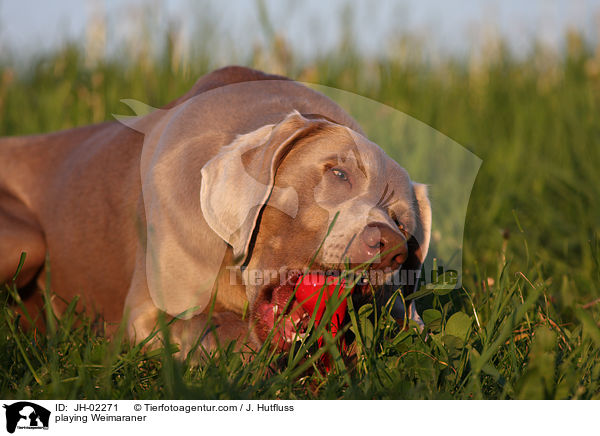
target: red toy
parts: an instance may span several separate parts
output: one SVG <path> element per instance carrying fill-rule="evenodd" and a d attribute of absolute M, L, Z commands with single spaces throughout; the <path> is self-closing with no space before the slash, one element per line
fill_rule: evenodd
<path fill-rule="evenodd" d="M 299 278 L 297 282 L 296 298 L 300 303 L 304 310 L 308 312 L 311 316 L 315 314 L 315 323 L 320 323 L 328 301 L 338 289 L 338 296 L 342 296 L 345 289 L 345 282 L 342 278 L 340 286 L 338 284 L 339 278 L 335 277 L 328 277 L 321 274 L 310 273 Z M 345 316 L 347 309 L 347 303 L 345 299 L 339 304 L 332 317 L 329 329 L 333 337 L 335 337 Z M 327 371 L 331 370 L 330 356 L 327 353 L 322 355 L 322 361 Z M 319 337 L 317 342 L 319 347 L 323 347 L 323 338 Z M 345 349 L 345 344 L 342 340 L 340 348 Z M 315 313 L 315 308 L 319 301 L 319 305 Z"/>
<path fill-rule="evenodd" d="M 326 307 L 327 302 L 334 294 L 338 287 L 338 296 L 343 295 L 345 282 L 342 278 L 341 285 L 338 286 L 338 278 L 314 273 L 310 273 L 299 278 L 297 283 L 296 298 L 307 312 L 312 316 L 318 301 L 320 306 L 316 309 L 315 320 L 316 324 L 320 322 Z M 345 316 L 347 308 L 347 302 L 343 300 L 334 313 L 331 320 L 330 330 L 334 338 Z M 328 286 L 324 289 L 323 288 L 327 282 Z M 319 298 L 322 293 L 320 300 Z"/>

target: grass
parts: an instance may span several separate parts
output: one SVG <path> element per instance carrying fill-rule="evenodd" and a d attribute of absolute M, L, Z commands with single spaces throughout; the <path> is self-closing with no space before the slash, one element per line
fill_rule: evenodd
<path fill-rule="evenodd" d="M 147 353 L 118 337 L 110 341 L 94 332 L 92 321 L 72 311 L 51 323 L 46 335 L 26 330 L 8 303 L 14 290 L 10 282 L 2 289 L 0 323 L 0 396 L 7 398 L 188 398 L 241 399 L 280 398 L 303 399 L 357 398 L 516 399 L 600 398 L 600 122 L 600 51 L 571 33 L 564 54 L 552 55 L 538 47 L 523 59 L 516 59 L 502 48 L 478 64 L 466 60 L 442 59 L 434 64 L 397 54 L 383 59 L 360 56 L 346 40 L 339 49 L 322 58 L 298 60 L 279 38 L 248 59 L 237 59 L 238 63 L 271 69 L 264 59 L 270 59 L 272 69 L 298 79 L 347 90 L 389 105 L 424 122 L 478 154 L 483 160 L 469 203 L 464 237 L 463 287 L 448 293 L 441 289 L 418 301 L 426 324 L 425 332 L 403 331 L 373 305 L 352 309 L 352 328 L 357 337 L 357 360 L 347 365 L 337 359 L 330 374 L 305 371 L 303 356 L 279 357 L 262 350 L 247 364 L 230 348 L 221 349 L 200 366 L 175 360 L 168 351 Z M 201 52 L 187 65 L 178 69 L 167 46 L 164 54 L 155 58 L 105 59 L 88 66 L 84 50 L 74 45 L 29 61 L 27 69 L 14 69 L 9 55 L 0 58 L 0 135 L 16 135 L 50 131 L 111 119 L 111 114 L 124 112 L 119 99 L 134 98 L 157 107 L 184 93 L 199 76 L 211 69 L 210 52 Z"/>

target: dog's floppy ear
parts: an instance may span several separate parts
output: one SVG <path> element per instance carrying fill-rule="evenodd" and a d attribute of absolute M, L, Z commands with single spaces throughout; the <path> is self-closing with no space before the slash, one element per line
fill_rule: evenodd
<path fill-rule="evenodd" d="M 237 262 L 244 260 L 248 254 L 250 243 L 262 209 L 266 203 L 281 210 L 292 217 L 297 214 L 298 200 L 296 191 L 292 188 L 274 187 L 275 175 L 280 163 L 297 140 L 308 135 L 319 127 L 325 120 L 309 120 L 295 110 L 278 124 L 265 126 L 255 131 L 238 137 L 233 143 L 225 147 L 202 168 L 201 205 L 204 218 L 213 231 L 232 247 Z"/>
<path fill-rule="evenodd" d="M 427 186 L 420 183 L 413 182 L 412 186 L 414 194 L 414 204 L 417 221 L 417 227 L 409 242 L 409 258 L 413 257 L 412 262 L 414 266 L 420 268 L 426 258 L 429 246 L 431 235 L 431 230 L 432 216 L 431 207 L 427 192 Z"/>
<path fill-rule="evenodd" d="M 417 290 L 420 280 L 421 269 L 428 252 L 431 235 L 432 214 L 431 207 L 427 192 L 427 186 L 423 184 L 413 182 L 412 185 L 414 197 L 412 201 L 416 218 L 416 227 L 408 241 L 408 256 L 401 269 L 405 271 L 401 276 L 402 280 L 407 280 L 402 286 L 402 291 L 404 296 L 408 295 Z M 397 298 L 392 311 L 393 316 L 398 319 L 404 319 L 405 311 L 401 299 Z M 410 305 L 408 313 L 409 318 L 415 321 L 422 328 L 424 325 L 417 311 L 414 300 Z"/>
<path fill-rule="evenodd" d="M 278 124 L 264 126 L 244 135 L 239 136 L 227 145 L 222 146 L 214 157 L 206 163 L 198 159 L 198 149 L 204 141 L 214 140 L 212 134 L 198 134 L 190 117 L 194 114 L 193 105 L 167 111 L 145 138 L 141 162 L 141 173 L 146 224 L 146 257 L 145 270 L 149 292 L 156 306 L 174 317 L 189 318 L 205 309 L 210 302 L 211 295 L 230 244 L 239 261 L 247 254 L 249 244 L 261 210 L 267 202 L 294 217 L 299 203 L 296 192 L 293 188 L 274 188 L 274 176 L 280 162 L 297 139 L 308 134 L 325 121 L 310 121 L 295 111 Z"/>

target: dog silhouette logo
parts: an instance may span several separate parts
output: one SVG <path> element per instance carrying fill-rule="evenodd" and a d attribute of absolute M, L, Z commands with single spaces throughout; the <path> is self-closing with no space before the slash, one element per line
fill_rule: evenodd
<path fill-rule="evenodd" d="M 10 405 L 2 405 L 6 410 L 6 428 L 9 433 L 14 433 L 16 429 L 48 429 L 50 416 L 51 412 L 45 408 L 34 403 L 24 401 L 20 402 L 17 402 Z"/>

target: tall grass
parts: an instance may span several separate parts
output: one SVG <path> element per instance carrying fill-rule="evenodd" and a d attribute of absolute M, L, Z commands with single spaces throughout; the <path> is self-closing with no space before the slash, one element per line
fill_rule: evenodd
<path fill-rule="evenodd" d="M 2 397 L 39 398 L 600 398 L 600 154 L 600 49 L 588 46 L 575 34 L 569 34 L 566 52 L 552 55 L 539 46 L 524 59 L 517 59 L 501 46 L 481 63 L 447 58 L 433 64 L 398 52 L 385 58 L 369 58 L 359 54 L 348 40 L 326 56 L 300 61 L 282 39 L 274 35 L 269 46 L 257 47 L 252 57 L 237 62 L 285 73 L 296 79 L 352 91 L 404 111 L 469 148 L 484 160 L 469 203 L 464 240 L 463 288 L 447 293 L 440 291 L 419 301 L 427 329 L 402 331 L 372 305 L 351 309 L 358 357 L 352 363 L 337 362 L 330 374 L 302 370 L 303 361 L 273 356 L 263 350 L 247 364 L 230 347 L 206 358 L 201 367 L 175 360 L 168 351 L 147 353 L 119 338 L 109 341 L 93 332 L 93 324 L 71 310 L 45 334 L 25 330 L 9 304 L 12 284 L 3 287 L 0 338 L 0 390 Z M 215 66 L 208 51 L 197 53 L 182 66 L 167 34 L 164 53 L 130 58 L 99 58 L 90 64 L 85 50 L 75 44 L 30 60 L 27 69 L 15 69 L 8 58 L 0 59 L 0 135 L 18 135 L 50 131 L 111 119 L 111 114 L 124 112 L 118 100 L 131 97 L 157 107 L 184 93 L 197 78 Z"/>

